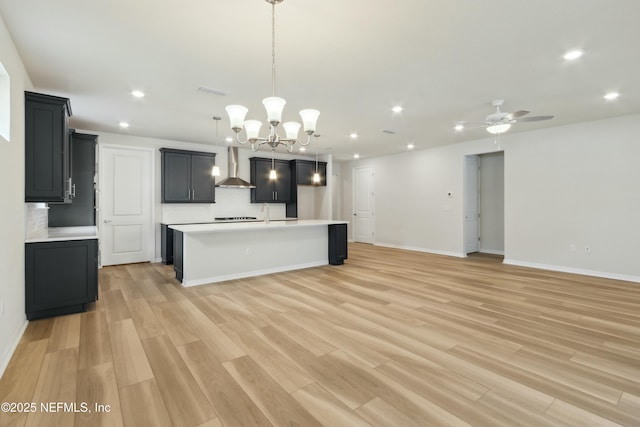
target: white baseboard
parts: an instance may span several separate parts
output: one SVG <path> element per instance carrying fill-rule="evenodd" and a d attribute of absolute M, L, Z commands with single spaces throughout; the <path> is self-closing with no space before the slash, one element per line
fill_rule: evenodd
<path fill-rule="evenodd" d="M 417 247 L 401 245 L 397 245 L 393 244 L 376 242 L 374 245 L 384 247 L 407 250 L 435 254 L 440 255 L 451 256 L 460 258 L 464 258 L 466 255 L 462 253 L 446 251 Z"/>
<path fill-rule="evenodd" d="M 289 266 L 284 266 L 266 269 L 256 270 L 233 274 L 208 277 L 208 278 L 189 280 L 183 280 L 182 285 L 184 287 L 189 287 L 215 283 L 224 281 L 233 280 L 263 275 L 308 268 L 327 265 L 328 265 L 328 261 L 317 261 Z"/>
<path fill-rule="evenodd" d="M 568 267 L 528 262 L 509 259 L 504 259 L 503 262 L 505 264 L 517 266 L 527 267 L 546 270 L 562 272 L 583 275 L 632 282 L 640 283 L 640 276 L 636 276 L 613 273 L 597 271 Z"/>
<path fill-rule="evenodd" d="M 9 341 L 10 344 L 7 348 L 4 354 L 1 355 L 0 360 L 0 377 L 1 379 L 22 337 L 28 325 L 28 321 L 25 319 L 23 325 L 18 329 L 17 333 L 12 340 Z"/>
<path fill-rule="evenodd" d="M 154 261 L 151 261 L 155 263 L 160 263 L 162 262 L 162 258 L 161 257 L 159 258 L 155 258 Z"/>

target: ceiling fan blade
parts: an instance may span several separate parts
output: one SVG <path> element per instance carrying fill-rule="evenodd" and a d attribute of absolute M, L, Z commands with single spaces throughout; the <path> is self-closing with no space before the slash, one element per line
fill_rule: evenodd
<path fill-rule="evenodd" d="M 530 113 L 530 111 L 523 110 L 519 110 L 509 114 L 509 115 L 506 116 L 506 119 L 509 120 L 517 119 L 526 115 Z"/>
<path fill-rule="evenodd" d="M 527 117 L 520 119 L 518 119 L 518 122 L 533 122 L 538 121 L 549 120 L 553 118 L 555 116 L 549 115 L 547 116 L 537 116 Z"/>

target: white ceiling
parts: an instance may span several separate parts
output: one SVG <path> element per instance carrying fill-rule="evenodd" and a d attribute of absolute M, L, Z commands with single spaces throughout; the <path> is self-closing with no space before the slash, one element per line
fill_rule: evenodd
<path fill-rule="evenodd" d="M 640 112 L 640 0 L 348 0 L 287 0 L 276 7 L 277 94 L 288 101 L 283 119 L 298 120 L 297 110 L 314 107 L 321 111 L 317 132 L 322 135 L 312 151 L 329 149 L 339 158 L 350 158 L 356 151 L 364 157 L 404 151 L 408 142 L 414 142 L 416 149 L 487 137 L 485 129 L 452 131 L 456 121 L 481 120 L 492 112 L 491 99 L 506 99 L 503 111 L 530 110 L 533 115 L 556 115 L 551 121 L 516 124 L 509 133 Z M 271 6 L 263 0 L 0 0 L 0 11 L 37 91 L 71 98 L 73 115 L 71 123 L 75 128 L 212 144 L 215 136 L 214 115 L 221 116 L 219 139 L 231 135 L 224 107 L 229 104 L 243 104 L 250 108 L 248 118 L 266 119 L 261 99 L 271 94 Z M 580 47 L 587 53 L 571 64 L 562 58 L 565 51 Z M 607 91 L 620 91 L 621 97 L 612 103 L 601 99 Z M 197 91 L 202 85 L 228 93 L 226 97 Z M 134 99 L 129 91 L 139 88 L 148 94 L 142 99 Z M 405 108 L 401 115 L 390 112 L 397 103 Z M 127 131 L 117 127 L 120 120 L 131 123 Z M 360 134 L 356 142 L 348 138 L 351 131 Z"/>

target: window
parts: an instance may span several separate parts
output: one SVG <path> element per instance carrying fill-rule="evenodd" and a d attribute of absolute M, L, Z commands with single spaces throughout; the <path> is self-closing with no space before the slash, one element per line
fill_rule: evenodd
<path fill-rule="evenodd" d="M 9 76 L 1 62 L 0 63 L 0 138 L 8 142 L 10 139 L 10 80 Z"/>

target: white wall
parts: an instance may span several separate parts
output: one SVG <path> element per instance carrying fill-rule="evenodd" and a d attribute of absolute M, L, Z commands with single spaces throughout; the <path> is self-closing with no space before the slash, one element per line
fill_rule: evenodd
<path fill-rule="evenodd" d="M 0 222 L 2 241 L 0 248 L 0 270 L 2 277 L 0 288 L 0 304 L 4 310 L 4 314 L 0 314 L 0 374 L 1 376 L 27 324 L 25 313 L 24 252 L 25 228 L 25 215 L 24 192 L 25 187 L 24 156 L 24 90 L 32 90 L 32 85 L 3 21 L 0 16 L 0 61 L 10 78 L 10 137 L 8 142 L 5 138 L 0 138 L 0 182 L 4 182 L 0 212 Z"/>
<path fill-rule="evenodd" d="M 640 114 L 519 134 L 515 135 L 505 155 L 505 250 L 506 262 L 528 265 L 538 265 L 640 281 L 640 267 L 638 245 L 640 237 L 640 168 L 637 162 L 640 157 Z M 570 252 L 570 244 L 576 244 L 576 252 Z M 585 254 L 585 246 L 591 247 L 591 254 Z"/>
<path fill-rule="evenodd" d="M 479 191 L 480 197 L 479 202 L 480 222 L 479 220 L 480 242 L 480 252 L 495 254 L 504 254 L 504 153 L 500 152 L 496 153 L 491 153 L 478 156 L 479 172 Z"/>
<path fill-rule="evenodd" d="M 505 262 L 559 270 L 640 281 L 637 243 L 640 239 L 640 168 L 637 163 L 640 156 L 640 114 L 528 132 L 508 133 L 502 137 L 501 147 L 504 151 L 505 175 Z M 343 217 L 350 217 L 352 208 L 351 170 L 358 165 L 372 165 L 375 175 L 376 211 L 376 244 L 396 246 L 463 257 L 462 210 L 462 173 L 464 156 L 498 151 L 491 138 L 479 140 L 395 155 L 356 161 L 343 165 Z M 570 244 L 576 244 L 576 252 L 569 252 Z M 591 254 L 583 253 L 586 245 L 591 247 Z M 454 193 L 450 200 L 446 195 L 447 191 Z"/>

